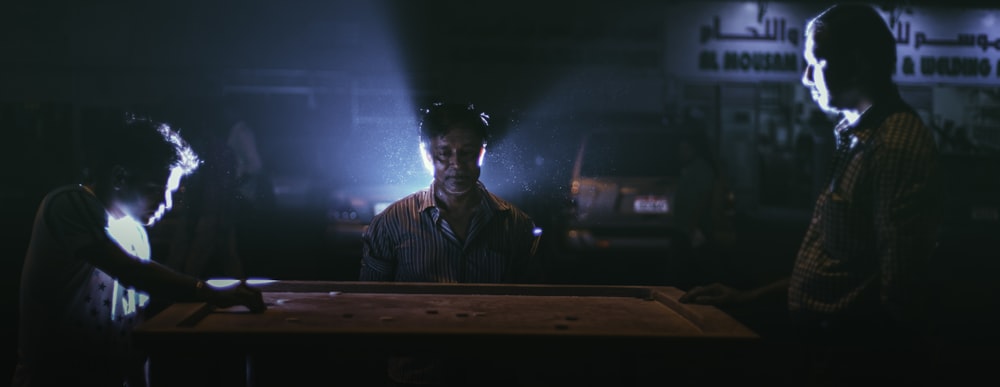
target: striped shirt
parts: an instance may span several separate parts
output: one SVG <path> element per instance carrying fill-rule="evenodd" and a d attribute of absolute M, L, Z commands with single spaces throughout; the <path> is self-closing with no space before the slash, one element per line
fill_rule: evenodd
<path fill-rule="evenodd" d="M 539 238 L 535 233 L 535 226 L 530 217 L 511 204 L 491 193 L 480 183 L 481 202 L 469 225 L 466 239 L 460 240 L 442 216 L 434 198 L 434 187 L 417 192 L 395 202 L 374 218 L 363 235 L 363 255 L 360 279 L 365 281 L 428 282 L 451 283 L 531 283 L 538 275 L 534 258 Z"/>
<path fill-rule="evenodd" d="M 888 103 L 873 105 L 852 127 L 844 120 L 837 127 L 838 146 L 832 163 L 830 184 L 818 198 L 810 224 L 799 251 L 789 283 L 788 302 L 793 316 L 802 319 L 835 319 L 840 322 L 921 323 L 924 312 L 926 278 L 940 218 L 940 191 L 936 144 L 931 132 L 911 108 L 898 97 Z"/>
<path fill-rule="evenodd" d="M 478 186 L 481 199 L 469 226 L 465 240 L 457 237 L 436 204 L 433 185 L 399 200 L 374 217 L 363 236 L 363 255 L 360 277 L 362 281 L 428 282 L 449 283 L 522 283 L 533 282 L 538 274 L 534 257 L 539 239 L 535 232 L 535 225 L 527 215 L 511 204 L 487 191 L 481 182 Z M 387 374 L 395 382 L 422 384 L 440 384 L 450 373 L 466 368 L 453 358 L 443 358 L 424 353 L 414 356 L 389 356 Z M 484 376 L 488 381 L 492 376 Z"/>

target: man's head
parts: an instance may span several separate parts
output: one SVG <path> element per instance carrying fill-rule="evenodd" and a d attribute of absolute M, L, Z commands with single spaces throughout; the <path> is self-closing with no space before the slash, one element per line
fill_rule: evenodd
<path fill-rule="evenodd" d="M 179 186 L 181 177 L 194 171 L 200 162 L 197 156 L 178 133 L 165 124 L 127 114 L 124 118 L 118 117 L 121 123 L 112 123 L 94 136 L 98 143 L 94 145 L 90 161 L 89 182 L 97 188 L 98 195 L 113 214 L 118 216 L 127 215 L 144 224 L 152 224 L 172 206 L 172 194 Z"/>
<path fill-rule="evenodd" d="M 425 164 L 433 172 L 435 188 L 449 194 L 464 194 L 477 186 L 488 134 L 488 116 L 484 113 L 475 112 L 473 105 L 448 104 L 436 103 L 429 108 L 423 110 L 423 116 L 419 125 L 421 143 Z"/>
<path fill-rule="evenodd" d="M 803 75 L 802 83 L 811 89 L 813 98 L 822 109 L 829 111 L 838 111 L 846 109 L 857 109 L 864 99 L 877 99 L 894 89 L 892 78 L 896 63 L 896 43 L 892 33 L 879 13 L 870 6 L 861 4 L 844 4 L 832 6 L 811 20 L 806 29 L 806 41 L 804 53 L 807 66 Z"/>

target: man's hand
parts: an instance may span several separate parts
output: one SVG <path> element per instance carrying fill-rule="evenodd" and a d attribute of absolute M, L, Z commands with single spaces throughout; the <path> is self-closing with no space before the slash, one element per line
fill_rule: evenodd
<path fill-rule="evenodd" d="M 749 297 L 748 292 L 738 290 L 720 283 L 713 283 L 705 286 L 697 286 L 691 289 L 681 297 L 679 299 L 680 302 L 685 303 L 711 305 L 728 305 L 746 302 Z"/>
<path fill-rule="evenodd" d="M 247 307 L 251 312 L 258 313 L 264 312 L 267 308 L 262 297 L 262 292 L 258 289 L 253 288 L 241 282 L 239 285 L 226 288 L 218 288 L 210 287 L 206 301 L 213 305 L 224 308 L 239 305 Z"/>

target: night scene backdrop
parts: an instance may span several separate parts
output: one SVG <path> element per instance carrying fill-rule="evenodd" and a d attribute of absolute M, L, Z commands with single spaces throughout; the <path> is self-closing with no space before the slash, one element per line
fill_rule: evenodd
<path fill-rule="evenodd" d="M 420 163 L 416 130 L 418 109 L 436 101 L 470 103 L 490 115 L 493 132 L 481 179 L 487 188 L 527 211 L 544 231 L 541 248 L 551 283 L 655 284 L 662 253 L 579 253 L 568 250 L 565 239 L 573 165 L 582 134 L 595 130 L 696 130 L 704 134 L 731 190 L 735 240 L 705 279 L 750 286 L 787 274 L 825 175 L 835 119 L 818 110 L 801 84 L 803 31 L 806 19 L 834 3 L 824 1 L 333 1 L 166 1 L 10 2 L 0 5 L 0 163 L 3 167 L 3 286 L 3 364 L 14 367 L 18 278 L 36 207 L 48 189 L 76 182 L 94 122 L 110 112 L 126 109 L 166 122 L 193 138 L 243 120 L 255 133 L 264 188 L 240 222 L 240 249 L 247 274 L 268 279 L 355 280 L 361 251 L 358 239 L 349 237 L 377 207 L 428 185 L 431 178 Z M 896 77 L 903 95 L 935 131 L 951 178 L 947 221 L 941 234 L 936 271 L 941 286 L 939 314 L 959 338 L 993 338 L 996 323 L 1000 180 L 1000 5 L 986 1 L 874 1 L 897 36 L 899 59 Z M 763 333 L 780 330 L 782 300 L 775 300 L 754 313 L 732 312 Z M 165 254 L 175 218 L 169 215 L 150 230 L 155 250 Z"/>

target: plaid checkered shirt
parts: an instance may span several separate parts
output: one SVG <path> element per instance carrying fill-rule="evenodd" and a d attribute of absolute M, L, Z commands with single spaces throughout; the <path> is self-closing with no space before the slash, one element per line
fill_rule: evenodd
<path fill-rule="evenodd" d="M 876 322 L 907 325 L 923 323 L 929 262 L 935 244 L 937 228 L 940 221 L 940 186 L 938 182 L 937 147 L 932 133 L 922 122 L 919 116 L 898 97 L 886 103 L 876 104 L 866 111 L 853 126 L 843 119 L 836 128 L 837 149 L 833 159 L 829 186 L 823 190 L 816 203 L 810 224 L 795 261 L 788 292 L 789 309 L 794 318 L 831 319 L 851 324 Z"/>

